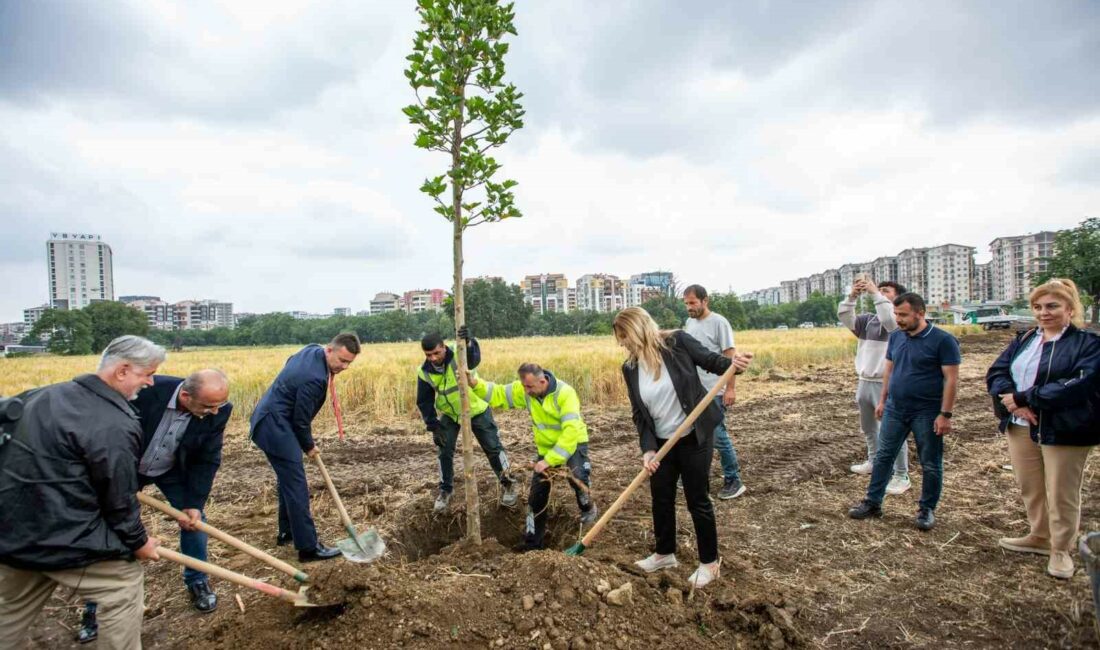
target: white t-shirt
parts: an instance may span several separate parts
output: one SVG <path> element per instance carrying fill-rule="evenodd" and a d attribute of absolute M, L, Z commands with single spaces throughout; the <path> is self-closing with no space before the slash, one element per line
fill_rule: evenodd
<path fill-rule="evenodd" d="M 726 318 L 711 311 L 704 319 L 688 318 L 685 323 L 684 331 L 697 340 L 706 348 L 711 351 L 720 354 L 725 350 L 735 347 L 734 342 L 734 334 L 731 326 Z M 700 368 L 696 368 L 704 388 L 708 391 L 718 382 L 720 375 L 710 373 Z"/>
<path fill-rule="evenodd" d="M 647 368 L 645 364 L 639 360 L 638 367 L 639 395 L 653 419 L 656 429 L 656 436 L 660 439 L 670 439 L 677 428 L 687 417 L 680 404 L 669 373 L 662 362 L 660 369 L 660 377 L 655 380 L 651 369 Z"/>

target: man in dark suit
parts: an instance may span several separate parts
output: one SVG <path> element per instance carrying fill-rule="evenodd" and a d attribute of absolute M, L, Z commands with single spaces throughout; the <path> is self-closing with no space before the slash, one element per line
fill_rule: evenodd
<path fill-rule="evenodd" d="M 138 480 L 141 487 L 154 483 L 172 506 L 186 514 L 188 518 L 179 520 L 181 553 L 203 561 L 207 561 L 207 535 L 195 529 L 195 522 L 206 520 L 203 512 L 215 475 L 220 465 L 224 431 L 233 409 L 228 400 L 228 378 L 220 370 L 207 369 L 195 372 L 186 378 L 160 375 L 154 376 L 152 385 L 143 389 L 131 403 L 139 418 L 142 431 L 141 452 L 138 461 Z M 183 571 L 183 580 L 195 609 L 203 613 L 213 612 L 217 605 L 217 599 L 208 582 L 206 574 L 186 567 Z M 77 640 L 87 642 L 97 637 L 97 606 L 95 602 L 87 602 Z"/>
<path fill-rule="evenodd" d="M 320 544 L 310 512 L 309 490 L 304 468 L 303 455 L 315 456 L 319 453 L 312 437 L 312 421 L 324 404 L 331 377 L 349 367 L 361 350 L 359 338 L 351 332 L 337 336 L 326 346 L 314 344 L 307 346 L 289 358 L 283 369 L 261 398 L 250 419 L 252 440 L 266 455 L 276 474 L 279 504 L 277 546 L 293 542 L 301 562 L 330 559 L 340 555 L 340 550 Z"/>

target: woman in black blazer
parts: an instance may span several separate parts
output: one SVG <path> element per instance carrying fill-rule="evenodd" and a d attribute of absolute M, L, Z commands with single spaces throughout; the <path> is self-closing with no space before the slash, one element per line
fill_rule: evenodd
<path fill-rule="evenodd" d="M 630 354 L 622 370 L 631 403 L 633 420 L 639 433 L 643 465 L 650 475 L 654 531 L 656 543 L 655 553 L 635 563 L 647 573 L 677 566 L 675 501 L 677 482 L 681 481 L 695 529 L 700 565 L 689 579 L 699 589 L 717 578 L 719 573 L 716 523 L 712 504 L 708 493 L 710 468 L 713 455 L 713 432 L 723 415 L 713 400 L 695 422 L 693 431 L 686 434 L 660 462 L 654 459 L 657 451 L 706 395 L 696 368 L 721 375 L 734 363 L 741 370 L 748 366 L 748 357 L 740 356 L 733 360 L 708 350 L 694 338 L 681 331 L 662 332 L 646 311 L 635 307 L 623 310 L 615 318 L 613 326 L 616 339 Z"/>

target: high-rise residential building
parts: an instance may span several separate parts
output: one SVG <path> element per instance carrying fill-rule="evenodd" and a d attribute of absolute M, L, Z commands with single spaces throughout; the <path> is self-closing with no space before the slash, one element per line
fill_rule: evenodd
<path fill-rule="evenodd" d="M 50 304 L 44 304 L 39 306 L 27 308 L 23 310 L 24 319 L 23 321 L 28 331 L 32 328 L 47 310 L 51 309 Z"/>
<path fill-rule="evenodd" d="M 216 328 L 234 328 L 236 324 L 233 314 L 232 303 L 209 300 L 184 300 L 169 306 L 172 312 L 173 328 L 181 330 L 208 330 Z"/>
<path fill-rule="evenodd" d="M 369 303 L 370 314 L 373 315 L 401 309 L 401 297 L 394 293 L 388 292 L 378 292 Z"/>
<path fill-rule="evenodd" d="M 534 311 L 539 314 L 551 312 L 567 312 L 577 307 L 577 295 L 575 289 L 571 290 L 568 286 L 568 281 L 564 275 L 559 273 L 548 274 L 526 275 L 521 284 L 525 302 L 533 307 Z"/>
<path fill-rule="evenodd" d="M 80 309 L 96 301 L 114 301 L 112 252 L 110 247 L 97 234 L 65 233 L 52 233 L 46 245 L 50 307 L 57 309 Z"/>
<path fill-rule="evenodd" d="M 155 296 L 124 296 L 121 302 L 141 311 L 146 315 L 150 329 L 169 331 L 176 329 L 174 320 L 175 316 L 175 311 L 172 305 Z"/>
<path fill-rule="evenodd" d="M 838 272 L 838 282 L 840 289 L 839 293 L 847 293 L 854 284 L 856 275 L 860 273 L 864 273 L 866 268 L 873 267 L 873 263 L 868 262 L 862 263 L 848 263 L 839 267 Z"/>
<path fill-rule="evenodd" d="M 980 264 L 974 264 L 973 287 L 973 293 L 972 300 L 979 302 L 988 302 L 994 300 L 991 272 L 992 262 Z"/>
<path fill-rule="evenodd" d="M 872 271 L 871 274 L 874 282 L 879 283 L 889 281 L 898 282 L 898 264 L 897 257 L 891 256 L 884 256 L 877 258 L 871 262 Z"/>
<path fill-rule="evenodd" d="M 1046 270 L 1048 264 L 1044 259 L 1054 256 L 1054 242 L 1056 233 L 1051 231 L 1043 231 L 1033 234 L 996 238 L 989 245 L 992 256 L 990 271 L 992 290 L 994 300 L 1011 301 L 1026 299 L 1030 292 L 1033 278 L 1036 274 Z"/>
<path fill-rule="evenodd" d="M 816 293 L 820 294 L 824 294 L 824 275 L 821 273 L 817 273 L 809 275 L 809 286 L 810 294 Z"/>
<path fill-rule="evenodd" d="M 927 300 L 928 281 L 927 248 L 909 248 L 897 254 L 897 282 L 903 286 L 909 291 L 919 294 Z"/>
<path fill-rule="evenodd" d="M 796 280 L 796 302 L 805 302 L 809 298 L 812 291 L 810 279 L 809 277 L 803 277 Z"/>
<path fill-rule="evenodd" d="M 428 311 L 441 311 L 447 294 L 446 290 L 440 289 L 425 289 L 421 290 L 414 290 L 405 292 L 402 299 L 402 304 L 405 311 L 410 314 Z"/>
<path fill-rule="evenodd" d="M 838 269 L 828 269 L 822 273 L 823 279 L 823 293 L 826 295 L 841 295 L 843 286 L 840 283 L 840 275 Z"/>
<path fill-rule="evenodd" d="M 626 286 L 620 278 L 614 275 L 601 273 L 583 275 L 576 281 L 576 303 L 579 310 L 602 312 L 617 312 L 625 307 L 627 295 Z"/>
<path fill-rule="evenodd" d="M 784 304 L 797 302 L 797 281 L 785 280 L 780 282 L 779 291 L 779 304 Z"/>
<path fill-rule="evenodd" d="M 342 317 L 346 317 L 351 316 L 351 308 L 347 307 L 336 307 L 333 311 L 334 316 Z"/>
<path fill-rule="evenodd" d="M 928 306 L 961 304 L 973 301 L 972 284 L 975 247 L 953 244 L 945 244 L 926 249 L 926 271 L 927 285 L 923 296 Z"/>

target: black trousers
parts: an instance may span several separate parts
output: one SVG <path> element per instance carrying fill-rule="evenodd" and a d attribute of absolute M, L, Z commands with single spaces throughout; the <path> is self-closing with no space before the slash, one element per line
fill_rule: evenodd
<path fill-rule="evenodd" d="M 471 418 L 472 433 L 482 449 L 494 473 L 502 485 L 506 487 L 512 484 L 513 480 L 510 475 L 508 458 L 501 442 L 498 429 L 490 409 Z M 454 465 L 453 461 L 460 432 L 460 424 L 445 413 L 440 419 L 440 427 L 433 435 L 433 441 L 437 447 L 440 476 L 439 489 L 446 492 L 453 492 Z"/>
<path fill-rule="evenodd" d="M 547 510 L 551 488 L 551 484 L 542 473 L 533 472 L 528 499 L 525 529 L 525 543 L 528 548 L 537 549 L 543 548 L 543 540 L 546 530 Z M 588 443 L 580 443 L 571 457 L 567 460 L 566 465 L 574 477 L 585 485 L 590 487 L 591 464 L 588 455 Z M 571 482 L 570 486 L 574 491 L 578 506 L 582 513 L 587 512 L 593 507 L 589 494 Z M 543 459 L 539 457 L 536 462 Z"/>
<path fill-rule="evenodd" d="M 662 555 L 673 554 L 676 550 L 676 494 L 678 481 L 682 479 L 688 509 L 693 521 L 697 542 L 700 563 L 711 563 L 718 559 L 716 522 L 713 507 L 709 494 L 709 476 L 713 453 L 713 436 L 709 436 L 704 444 L 700 445 L 697 441 L 694 432 L 689 432 L 672 448 L 650 480 L 652 503 L 652 514 L 657 553 Z"/>

